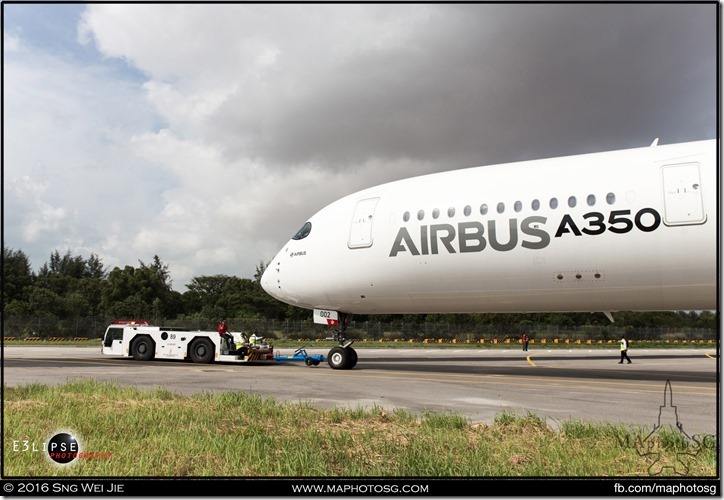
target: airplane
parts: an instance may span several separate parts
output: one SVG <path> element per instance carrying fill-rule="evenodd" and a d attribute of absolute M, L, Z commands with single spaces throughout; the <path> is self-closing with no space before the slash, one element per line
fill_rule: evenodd
<path fill-rule="evenodd" d="M 718 146 L 716 139 L 660 146 L 657 139 L 648 147 L 467 168 L 409 178 L 365 189 L 339 199 L 310 217 L 270 262 L 260 281 L 266 292 L 284 303 L 314 310 L 314 322 L 339 327 L 333 337 L 341 343 L 329 352 L 328 361 L 332 369 L 351 369 L 358 360 L 343 332 L 351 314 L 601 312 L 613 322 L 613 311 L 713 310 L 717 308 Z"/>

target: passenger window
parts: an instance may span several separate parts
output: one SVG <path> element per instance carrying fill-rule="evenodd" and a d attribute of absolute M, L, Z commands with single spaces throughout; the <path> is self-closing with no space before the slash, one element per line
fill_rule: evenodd
<path fill-rule="evenodd" d="M 306 222 L 302 227 L 292 238 L 294 240 L 300 240 L 305 238 L 310 234 L 312 226 L 310 222 Z"/>
<path fill-rule="evenodd" d="M 577 202 L 575 195 L 568 198 L 568 206 L 572 208 L 573 208 L 576 206 Z"/>
<path fill-rule="evenodd" d="M 595 195 L 591 194 L 587 196 L 587 204 L 590 206 L 594 206 L 596 202 L 596 200 Z"/>
<path fill-rule="evenodd" d="M 481 215 L 486 215 L 488 212 L 488 208 L 487 204 L 482 204 L 480 208 L 480 211 Z"/>
<path fill-rule="evenodd" d="M 450 218 L 454 217 L 456 211 L 454 207 L 450 207 L 447 213 Z"/>
<path fill-rule="evenodd" d="M 532 202 L 532 209 L 535 211 L 539 210 L 540 206 L 540 203 L 538 199 L 534 199 Z"/>
<path fill-rule="evenodd" d="M 613 205 L 614 204 L 616 199 L 615 194 L 611 193 L 608 193 L 606 199 L 606 200 L 609 205 Z"/>
<path fill-rule="evenodd" d="M 408 222 L 410 219 L 410 212 L 408 211 L 406 211 L 403 216 L 403 220 L 404 222 Z"/>
<path fill-rule="evenodd" d="M 472 211 L 471 206 L 468 205 L 464 207 L 464 215 L 466 216 L 470 216 Z"/>
<path fill-rule="evenodd" d="M 514 208 L 515 212 L 520 212 L 522 209 L 522 202 L 520 201 L 516 201 L 514 205 Z"/>
<path fill-rule="evenodd" d="M 551 198 L 549 205 L 551 209 L 556 209 L 558 206 L 558 202 L 557 198 Z"/>
<path fill-rule="evenodd" d="M 432 213 L 433 220 L 434 219 L 438 219 L 440 213 L 439 209 L 435 208 Z"/>
<path fill-rule="evenodd" d="M 420 221 L 424 219 L 424 210 L 419 210 L 417 214 L 417 219 L 420 220 Z"/>
<path fill-rule="evenodd" d="M 505 211 L 505 205 L 503 202 L 499 202 L 497 206 L 497 211 L 500 215 L 501 214 Z"/>

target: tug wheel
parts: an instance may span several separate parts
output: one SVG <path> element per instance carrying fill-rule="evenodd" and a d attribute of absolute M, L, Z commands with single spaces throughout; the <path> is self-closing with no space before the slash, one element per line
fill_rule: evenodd
<path fill-rule="evenodd" d="M 136 338 L 132 343 L 131 350 L 132 355 L 135 360 L 146 361 L 153 359 L 155 352 L 155 344 L 150 337 L 144 335 Z"/>
<path fill-rule="evenodd" d="M 197 340 L 191 345 L 189 355 L 194 363 L 210 363 L 214 358 L 215 350 L 212 342 L 206 338 L 202 338 Z"/>

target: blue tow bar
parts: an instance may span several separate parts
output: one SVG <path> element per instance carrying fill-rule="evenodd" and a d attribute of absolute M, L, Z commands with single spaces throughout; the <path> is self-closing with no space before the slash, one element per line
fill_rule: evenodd
<path fill-rule="evenodd" d="M 309 355 L 304 348 L 300 348 L 295 351 L 294 355 L 290 356 L 276 355 L 274 359 L 278 362 L 289 361 L 295 361 L 304 362 L 308 366 L 317 366 L 321 362 L 325 360 L 324 355 Z"/>

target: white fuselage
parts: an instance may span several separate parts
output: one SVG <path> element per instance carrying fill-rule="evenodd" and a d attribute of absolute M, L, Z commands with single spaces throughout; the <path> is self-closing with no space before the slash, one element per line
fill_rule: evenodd
<path fill-rule="evenodd" d="M 690 143 L 479 167 L 422 176 L 381 185 L 349 195 L 327 206 L 308 220 L 312 229 L 287 243 L 271 262 L 261 280 L 265 290 L 278 299 L 297 306 L 353 313 L 450 313 L 716 309 L 717 292 L 717 143 L 712 140 Z"/>

